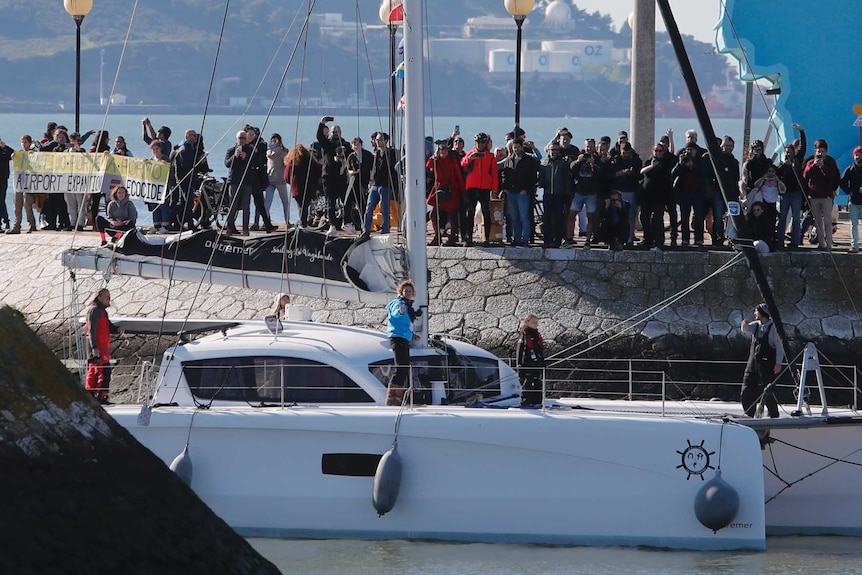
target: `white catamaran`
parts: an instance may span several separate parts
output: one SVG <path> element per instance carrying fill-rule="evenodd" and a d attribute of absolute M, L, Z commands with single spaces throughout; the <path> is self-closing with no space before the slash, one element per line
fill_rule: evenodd
<path fill-rule="evenodd" d="M 755 430 L 729 420 L 604 413 L 568 408 L 523 409 L 517 406 L 520 389 L 516 373 L 502 361 L 474 346 L 445 338 L 428 340 L 427 316 L 419 319 L 423 341 L 412 350 L 411 393 L 401 408 L 383 406 L 393 361 L 386 336 L 371 330 L 306 322 L 285 321 L 279 329 L 270 329 L 261 322 L 227 322 L 222 333 L 170 347 L 163 356 L 152 395 L 144 407 L 108 406 L 107 411 L 139 440 L 180 474 L 212 509 L 242 535 L 256 536 L 387 539 L 396 538 L 590 545 L 639 545 L 691 549 L 765 549 L 765 515 L 760 440 Z M 84 248 L 64 253 L 65 265 L 139 276 L 202 280 L 255 287 L 280 285 L 263 281 L 286 273 L 278 253 L 279 274 L 248 266 L 268 240 L 228 239 L 210 232 L 188 238 L 213 254 L 242 254 L 241 268 L 174 260 L 186 240 L 180 237 L 159 245 L 129 232 L 117 248 Z M 407 117 L 406 127 L 407 268 L 417 284 L 417 306 L 427 308 L 424 193 L 423 8 L 421 0 L 404 1 Z M 337 296 L 322 281 L 291 278 L 291 290 L 309 295 L 388 301 L 400 271 L 384 236 L 358 252 L 347 245 L 334 260 Z M 325 261 L 332 240 L 304 229 L 310 243 L 318 240 Z M 386 281 L 358 280 L 367 264 Z M 123 254 L 135 242 L 153 253 Z"/>

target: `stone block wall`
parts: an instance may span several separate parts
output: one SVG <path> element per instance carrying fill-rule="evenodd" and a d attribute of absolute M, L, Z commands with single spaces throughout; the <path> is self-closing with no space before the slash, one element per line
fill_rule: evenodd
<path fill-rule="evenodd" d="M 539 316 L 543 336 L 554 351 L 570 350 L 593 357 L 660 355 L 697 358 L 743 358 L 749 341 L 739 333 L 740 320 L 762 299 L 743 255 L 728 251 L 677 251 L 663 252 L 590 250 L 543 250 L 539 248 L 429 248 L 430 331 L 462 337 L 506 357 L 513 353 L 520 318 L 531 312 Z M 799 350 L 806 341 L 814 341 L 835 363 L 855 363 L 860 354 L 862 291 L 862 259 L 857 254 L 804 252 L 771 253 L 762 258 L 793 348 Z M 44 233 L 27 236 L 4 236 L 0 250 L 8 271 L 0 275 L 1 300 L 26 312 L 29 323 L 56 349 L 68 342 L 68 317 L 72 298 L 83 309 L 91 293 L 106 281 L 100 274 L 76 271 L 77 295 L 73 298 L 69 271 L 60 265 L 59 254 L 69 247 L 69 235 Z M 270 312 L 274 294 L 254 290 L 140 279 L 116 276 L 107 281 L 114 297 L 112 314 L 129 316 L 258 319 Z M 295 297 L 294 302 L 312 306 L 314 320 L 384 329 L 385 312 L 382 306 Z M 150 353 L 131 342 L 122 345 L 126 355 Z"/>
<path fill-rule="evenodd" d="M 744 257 L 736 252 L 662 252 L 590 250 L 542 250 L 535 248 L 476 249 L 452 248 L 429 250 L 431 331 L 440 331 L 463 336 L 487 348 L 500 352 L 513 349 L 519 318 L 530 312 L 539 316 L 543 335 L 557 350 L 577 345 L 578 351 L 595 346 L 588 355 L 603 356 L 603 347 L 613 354 L 654 352 L 701 358 L 735 356 L 745 352 L 749 339 L 740 334 L 739 324 L 762 298 Z M 854 358 L 862 328 L 856 302 L 862 302 L 862 260 L 853 254 L 837 254 L 784 252 L 762 257 L 789 338 L 795 348 L 809 341 L 845 359 Z"/>

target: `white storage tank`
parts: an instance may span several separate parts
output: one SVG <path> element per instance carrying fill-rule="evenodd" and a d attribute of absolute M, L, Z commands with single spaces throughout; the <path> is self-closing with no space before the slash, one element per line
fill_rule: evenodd
<path fill-rule="evenodd" d="M 554 52 L 558 51 L 574 53 L 581 57 L 581 66 L 604 66 L 613 62 L 613 45 L 611 40 L 548 40 L 541 42 L 542 50 Z"/>
<path fill-rule="evenodd" d="M 575 75 L 573 74 L 581 74 L 582 70 L 580 56 L 571 52 L 558 51 L 548 52 L 549 58 L 549 67 L 548 71 L 552 73 Z"/>
<path fill-rule="evenodd" d="M 527 73 L 532 72 L 541 72 L 545 73 L 549 71 L 549 53 L 544 51 L 528 51 L 523 53 L 522 66 L 522 71 Z"/>
<path fill-rule="evenodd" d="M 515 70 L 515 54 L 514 50 L 497 49 L 488 52 L 488 71 L 492 73 L 502 73 L 500 72 L 513 73 Z"/>

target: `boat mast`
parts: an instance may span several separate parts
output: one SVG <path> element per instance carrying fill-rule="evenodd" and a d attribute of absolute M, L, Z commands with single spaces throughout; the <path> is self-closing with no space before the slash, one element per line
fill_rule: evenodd
<path fill-rule="evenodd" d="M 415 307 L 424 311 L 416 326 L 423 346 L 428 342 L 428 273 L 426 247 L 425 179 L 424 108 L 423 0 L 404 0 L 405 114 L 405 188 L 406 222 L 405 229 L 409 269 L 416 286 Z"/>
<path fill-rule="evenodd" d="M 730 198 L 736 198 L 737 194 L 726 189 L 716 161 L 721 151 L 716 143 L 716 136 L 679 30 L 669 4 L 669 0 L 657 0 L 668 33 L 675 52 L 707 147 L 714 172 L 722 195 L 726 204 Z M 739 244 L 763 298 L 769 309 L 772 319 L 785 351 L 785 357 L 790 357 L 787 352 L 786 336 L 782 320 L 764 269 L 756 250 L 751 244 Z M 733 221 L 741 237 L 750 239 L 749 225 L 741 213 L 733 217 Z"/>

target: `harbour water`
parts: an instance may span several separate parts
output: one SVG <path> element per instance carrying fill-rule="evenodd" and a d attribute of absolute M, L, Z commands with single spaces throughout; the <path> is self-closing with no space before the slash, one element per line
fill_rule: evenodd
<path fill-rule="evenodd" d="M 862 573 L 862 539 L 838 537 L 776 537 L 767 539 L 767 552 L 697 552 L 642 549 L 573 547 L 551 547 L 493 544 L 457 544 L 397 541 L 289 541 L 253 538 L 250 543 L 263 555 L 279 567 L 284 574 L 323 575 L 441 575 L 445 574 L 484 575 L 607 575 L 624 573 L 628 575 L 658 575 L 773 574 L 777 575 L 814 574 L 846 575 Z"/>
<path fill-rule="evenodd" d="M 151 118 L 155 128 L 165 124 L 173 130 L 171 141 L 175 144 L 182 140 L 185 129 L 194 129 L 203 133 L 213 175 L 219 177 L 227 174 L 223 161 L 226 150 L 233 144 L 236 132 L 247 123 L 261 128 L 262 134 L 266 139 L 274 132 L 279 133 L 288 147 L 297 142 L 308 144 L 313 141 L 320 117 L 325 114 L 336 115 L 336 123 L 342 126 L 345 139 L 349 140 L 358 135 L 368 144 L 371 133 L 377 130 L 389 131 L 386 116 L 340 116 L 329 110 L 321 110 L 319 115 L 282 116 L 209 116 L 204 119 L 199 116 L 176 115 Z M 606 134 L 615 141 L 619 130 L 628 130 L 629 118 L 523 117 L 521 123 L 529 138 L 543 148 L 559 127 L 566 126 L 574 135 L 573 143 L 580 146 L 586 137 L 598 138 Z M 511 117 L 458 118 L 429 116 L 426 121 L 426 133 L 436 139 L 449 137 L 456 124 L 470 147 L 474 133 L 486 132 L 502 146 L 504 134 L 512 130 L 513 122 Z M 121 134 L 135 157 L 149 157 L 148 149 L 141 137 L 141 116 L 113 112 L 107 117 L 100 115 L 81 115 L 81 132 L 93 129 L 107 129 L 112 139 Z M 49 120 L 73 129 L 74 117 L 66 111 L 52 116 L 39 114 L 0 114 L 0 139 L 17 150 L 21 135 L 28 134 L 36 140 L 41 138 Z M 672 127 L 677 148 L 683 145 L 686 129 L 700 130 L 695 119 L 661 119 L 656 121 L 656 139 Z M 738 143 L 742 142 L 744 125 L 742 119 L 715 119 L 713 125 L 717 135 L 731 135 Z M 752 122 L 752 138 L 763 138 L 766 131 L 766 120 L 759 119 Z M 273 209 L 274 221 L 282 221 L 280 203 L 277 198 Z M 11 179 L 6 201 L 11 217 L 13 202 Z M 400 125 L 395 132 L 395 142 L 401 142 Z M 145 215 L 142 224 L 150 224 L 149 218 Z M 92 143 L 92 137 L 85 146 Z"/>

